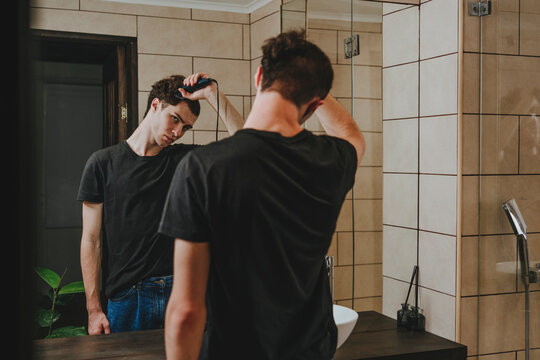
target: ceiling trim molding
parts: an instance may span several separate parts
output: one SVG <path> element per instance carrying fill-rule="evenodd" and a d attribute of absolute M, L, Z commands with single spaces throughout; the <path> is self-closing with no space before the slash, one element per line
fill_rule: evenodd
<path fill-rule="evenodd" d="M 218 0 L 208 1 L 186 0 L 103 0 L 110 2 L 121 2 L 133 4 L 161 6 L 171 7 L 188 8 L 216 11 L 220 11 L 240 13 L 244 13 L 248 14 L 271 2 L 273 0 L 252 0 L 248 3 L 244 5 L 240 4 L 225 3 Z"/>
<path fill-rule="evenodd" d="M 351 21 L 351 15 L 345 14 L 341 14 L 329 12 L 309 12 L 308 15 L 308 19 L 328 20 L 345 21 Z M 352 18 L 352 22 L 369 22 L 378 23 L 382 22 L 382 15 L 371 15 L 359 14 L 355 14 Z"/>

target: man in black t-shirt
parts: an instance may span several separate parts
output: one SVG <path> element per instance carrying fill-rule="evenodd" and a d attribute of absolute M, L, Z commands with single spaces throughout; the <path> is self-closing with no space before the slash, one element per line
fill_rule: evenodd
<path fill-rule="evenodd" d="M 159 232 L 175 238 L 173 289 L 166 312 L 165 339 L 167 357 L 171 359 L 331 360 L 336 350 L 337 332 L 333 317 L 331 295 L 324 262 L 344 199 L 353 184 L 356 170 L 364 152 L 364 138 L 350 115 L 329 93 L 334 73 L 327 56 L 315 45 L 305 40 L 303 32 L 290 31 L 267 40 L 262 48 L 263 54 L 255 79 L 257 94 L 244 128 L 231 137 L 191 152 L 178 164 L 166 201 Z M 328 135 L 315 136 L 300 125 L 315 112 Z"/>
<path fill-rule="evenodd" d="M 81 242 L 81 264 L 86 296 L 88 316 L 88 331 L 90 335 L 105 333 L 160 328 L 164 327 L 164 312 L 171 291 L 173 267 L 173 238 L 156 233 L 167 192 L 177 164 L 195 145 L 173 144 L 193 126 L 200 112 L 199 99 L 206 99 L 215 110 L 220 102 L 219 112 L 231 134 L 242 127 L 243 119 L 214 83 L 191 94 L 179 88 L 183 85 L 193 85 L 200 78 L 209 77 L 205 74 L 199 73 L 188 76 L 174 75 L 155 82 L 149 95 L 144 119 L 128 139 L 118 144 L 96 151 L 88 160 L 83 173 L 77 199 L 82 202 L 83 230 Z M 108 302 L 106 316 L 102 308 L 100 292 L 101 287 Z M 183 99 L 176 98 L 177 89 L 182 93 Z M 100 288 L 100 272 L 102 276 L 102 283 Z"/>

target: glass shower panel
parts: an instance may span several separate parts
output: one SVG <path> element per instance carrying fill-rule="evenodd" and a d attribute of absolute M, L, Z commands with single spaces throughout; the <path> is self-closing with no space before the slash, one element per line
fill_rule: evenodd
<path fill-rule="evenodd" d="M 475 243 L 477 258 L 477 288 L 466 301 L 474 300 L 476 309 L 476 340 L 468 355 L 501 354 L 527 360 L 540 358 L 540 285 L 530 275 L 540 259 L 540 2 L 527 0 L 505 1 L 491 1 L 491 14 L 479 17 L 467 14 L 467 21 L 478 33 L 465 38 L 464 73 L 478 74 L 476 101 L 465 101 L 464 115 L 465 144 L 476 142 L 477 161 L 471 161 L 473 171 L 465 172 L 465 184 L 473 184 L 478 195 L 477 213 L 478 223 L 473 236 L 464 237 L 464 243 Z M 515 231 L 502 205 L 511 200 L 515 201 L 526 225 L 526 242 Z M 470 156 L 464 153 L 464 166 L 468 163 L 465 157 Z M 525 258 L 530 263 L 523 266 Z"/>
<path fill-rule="evenodd" d="M 323 0 L 308 0 L 307 5 L 307 37 L 321 48 L 329 56 L 334 72 L 334 80 L 330 95 L 336 98 L 353 116 L 366 138 L 368 150 L 358 171 L 354 187 L 348 195 L 343 205 L 329 253 L 334 259 L 334 302 L 360 311 L 374 310 L 382 313 L 382 112 L 381 78 L 382 68 L 382 3 L 368 1 L 348 0 L 327 1 Z M 324 130 L 314 114 L 305 124 L 306 128 L 315 133 L 324 134 Z"/>

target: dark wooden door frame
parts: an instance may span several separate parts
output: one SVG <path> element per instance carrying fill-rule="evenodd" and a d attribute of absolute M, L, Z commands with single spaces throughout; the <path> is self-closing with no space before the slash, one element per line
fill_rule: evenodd
<path fill-rule="evenodd" d="M 32 30 L 31 35 L 35 45 L 34 54 L 36 59 L 45 59 L 51 61 L 59 61 L 100 64 L 104 65 L 104 114 L 105 124 L 104 142 L 105 146 L 113 145 L 127 138 L 135 129 L 138 125 L 138 86 L 137 77 L 138 73 L 137 48 L 136 38 L 93 34 L 65 32 L 42 30 Z M 96 49 L 96 51 L 74 51 L 68 55 L 54 52 L 46 53 L 41 51 L 45 43 L 49 44 L 53 43 L 61 47 L 63 43 L 68 47 L 86 49 Z"/>

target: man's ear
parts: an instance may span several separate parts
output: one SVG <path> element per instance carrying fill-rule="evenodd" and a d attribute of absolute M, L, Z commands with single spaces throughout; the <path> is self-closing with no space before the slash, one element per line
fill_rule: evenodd
<path fill-rule="evenodd" d="M 262 77 L 262 69 L 259 65 L 254 76 L 254 80 L 255 86 L 258 90 Z"/>
<path fill-rule="evenodd" d="M 324 103 L 324 101 L 319 99 L 315 99 L 317 100 L 313 100 L 308 106 L 302 118 L 303 118 L 304 122 L 308 118 L 314 113 L 316 109 Z"/>

